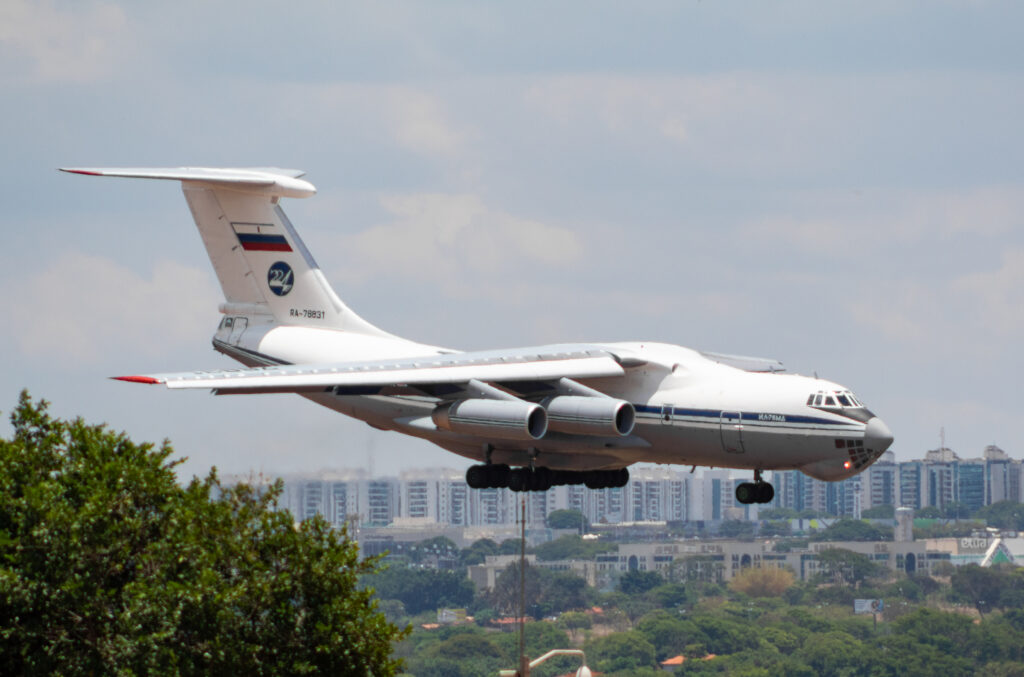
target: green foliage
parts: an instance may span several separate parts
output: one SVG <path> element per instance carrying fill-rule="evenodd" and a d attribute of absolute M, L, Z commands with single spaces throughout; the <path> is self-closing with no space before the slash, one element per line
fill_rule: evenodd
<path fill-rule="evenodd" d="M 953 521 L 949 522 L 935 521 L 927 524 L 927 520 L 921 521 L 916 520 L 913 529 L 914 538 L 919 540 L 932 538 L 969 537 L 973 532 L 984 529 L 984 523 L 977 521 Z"/>
<path fill-rule="evenodd" d="M 815 533 L 810 540 L 815 541 L 876 541 L 893 540 L 892 528 L 880 528 L 866 521 L 850 519 L 842 519 L 835 522 L 825 529 Z"/>
<path fill-rule="evenodd" d="M 796 519 L 800 516 L 798 512 L 790 508 L 780 507 L 764 509 L 759 511 L 759 518 L 763 520 L 787 520 Z"/>
<path fill-rule="evenodd" d="M 1014 501 L 1001 501 L 981 508 L 973 514 L 974 518 L 985 521 L 988 526 L 1004 529 L 1024 530 L 1024 504 Z"/>
<path fill-rule="evenodd" d="M 235 674 L 395 674 L 398 665 L 391 655 L 391 642 L 404 634 L 377 612 L 370 592 L 357 589 L 357 577 L 375 570 L 376 560 L 360 560 L 356 546 L 318 517 L 296 526 L 290 514 L 276 509 L 280 483 L 261 493 L 246 486 L 224 488 L 213 473 L 182 488 L 176 481 L 170 446 L 139 445 L 102 427 L 50 418 L 44 401 L 35 405 L 24 392 L 12 416 L 13 438 L 0 440 L 0 672 L 7 674 L 132 674 L 136 673 Z"/>
<path fill-rule="evenodd" d="M 861 517 L 865 519 L 890 519 L 895 517 L 895 509 L 893 505 L 885 504 L 876 506 L 863 511 L 862 510 Z"/>
<path fill-rule="evenodd" d="M 578 576 L 569 572 L 553 571 L 527 564 L 523 581 L 525 594 L 523 595 L 527 614 L 539 619 L 563 611 L 581 609 L 587 605 L 585 594 L 586 582 Z M 520 573 L 519 562 L 514 562 L 498 575 L 494 589 L 488 596 L 489 603 L 499 614 L 507 616 L 518 615 L 521 601 L 520 594 Z"/>
<path fill-rule="evenodd" d="M 617 545 L 596 540 L 585 540 L 577 535 L 567 535 L 540 545 L 532 550 L 539 561 L 553 561 L 558 560 L 581 559 L 591 560 L 598 554 L 617 550 Z"/>
<path fill-rule="evenodd" d="M 876 578 L 885 574 L 885 568 L 872 561 L 868 556 L 848 550 L 837 548 L 831 548 L 818 553 L 818 563 L 821 574 L 829 581 L 851 584 L 855 586 L 859 585 L 870 578 Z"/>
<path fill-rule="evenodd" d="M 620 578 L 618 584 L 619 590 L 626 595 L 638 595 L 646 592 L 661 585 L 665 582 L 661 575 L 654 571 L 631 570 L 624 573 Z"/>
<path fill-rule="evenodd" d="M 380 600 L 400 600 L 408 614 L 414 615 L 447 607 L 458 608 L 467 607 L 473 600 L 475 589 L 464 573 L 412 567 L 397 562 L 383 569 L 367 580 L 367 584 L 373 586 Z"/>
<path fill-rule="evenodd" d="M 499 545 L 498 552 L 497 554 L 503 555 L 514 554 L 519 554 L 521 551 L 521 542 L 517 539 L 504 539 Z"/>
<path fill-rule="evenodd" d="M 1024 598 L 1024 573 L 1019 568 L 1002 566 L 986 568 L 973 564 L 957 567 L 952 574 L 951 579 L 953 598 L 973 606 L 982 614 L 999 608 L 1012 609 L 1021 608 L 1021 603 Z"/>
<path fill-rule="evenodd" d="M 432 538 L 417 542 L 406 550 L 406 554 L 410 561 L 417 564 L 422 562 L 431 557 L 437 558 L 454 559 L 458 556 L 459 550 L 455 543 L 446 537 L 442 536 L 438 536 Z"/>
<path fill-rule="evenodd" d="M 759 533 L 763 538 L 780 537 L 787 537 L 791 535 L 792 531 L 790 522 L 787 520 L 780 520 L 778 521 L 769 521 L 762 523 Z"/>
<path fill-rule="evenodd" d="M 673 609 L 688 604 L 692 602 L 691 595 L 686 585 L 681 583 L 664 583 L 651 589 L 646 593 L 645 597 L 651 600 L 658 608 L 667 609 Z"/>
<path fill-rule="evenodd" d="M 586 518 L 581 511 L 573 509 L 554 510 L 548 515 L 546 520 L 548 528 L 553 529 L 567 529 L 586 530 L 590 527 Z"/>
<path fill-rule="evenodd" d="M 459 556 L 459 562 L 461 566 L 466 566 L 484 564 L 486 556 L 493 556 L 499 554 L 499 547 L 497 543 L 490 539 L 484 538 L 476 541 L 466 548 L 460 551 Z"/>
<path fill-rule="evenodd" d="M 614 632 L 606 636 L 595 638 L 586 643 L 584 648 L 590 665 L 597 671 L 608 673 L 629 670 L 644 667 L 656 667 L 654 646 L 639 631 Z"/>
<path fill-rule="evenodd" d="M 727 538 L 742 539 L 752 539 L 754 535 L 755 523 L 745 520 L 728 520 L 721 523 L 719 530 L 719 535 Z"/>
<path fill-rule="evenodd" d="M 707 637 L 690 621 L 662 610 L 657 610 L 643 617 L 638 623 L 636 628 L 654 647 L 657 660 L 662 661 L 668 658 L 684 653 L 687 646 L 695 644 L 704 645 L 707 641 Z"/>

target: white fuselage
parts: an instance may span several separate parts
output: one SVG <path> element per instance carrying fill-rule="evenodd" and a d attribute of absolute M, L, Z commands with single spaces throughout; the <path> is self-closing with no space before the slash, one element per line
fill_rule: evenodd
<path fill-rule="evenodd" d="M 581 436 L 551 433 L 526 445 L 520 440 L 494 443 L 424 424 L 438 400 L 421 394 L 396 392 L 367 395 L 338 395 L 328 392 L 303 394 L 313 401 L 377 427 L 423 438 L 465 457 L 481 462 L 489 452 L 491 462 L 525 466 L 533 460 L 555 469 L 614 468 L 645 462 L 766 470 L 798 469 L 818 479 L 837 480 L 857 474 L 882 453 L 870 451 L 872 413 L 861 406 L 813 406 L 813 394 L 849 392 L 833 382 L 791 374 L 747 372 L 709 359 L 689 348 L 657 343 L 587 344 L 633 357 L 633 364 L 623 377 L 587 380 L 583 384 L 634 404 L 637 425 L 628 437 Z M 273 364 L 310 364 L 410 358 L 455 352 L 394 337 L 374 337 L 326 329 L 284 326 L 249 316 L 243 329 L 221 326 L 214 338 L 215 348 L 249 366 Z M 874 418 L 881 430 L 881 437 L 889 434 L 883 423 Z"/>

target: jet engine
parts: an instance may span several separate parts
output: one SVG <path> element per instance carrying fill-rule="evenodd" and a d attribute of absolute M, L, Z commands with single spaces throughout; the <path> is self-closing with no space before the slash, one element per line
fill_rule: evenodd
<path fill-rule="evenodd" d="M 572 434 L 591 435 L 627 436 L 632 432 L 635 421 L 635 410 L 632 404 L 626 401 L 607 397 L 563 396 L 557 396 L 546 399 L 543 403 L 547 412 L 549 430 Z"/>
<path fill-rule="evenodd" d="M 432 413 L 432 420 L 437 427 L 452 432 L 474 434 L 486 437 L 522 440 L 538 440 L 546 434 L 548 426 L 548 415 L 540 405 L 520 400 L 466 399 L 437 407 Z"/>

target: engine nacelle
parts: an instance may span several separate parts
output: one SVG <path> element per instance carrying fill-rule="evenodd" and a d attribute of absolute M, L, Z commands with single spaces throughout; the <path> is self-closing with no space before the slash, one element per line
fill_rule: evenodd
<path fill-rule="evenodd" d="M 635 422 L 635 407 L 627 401 L 612 398 L 576 396 L 555 396 L 543 401 L 548 417 L 548 426 L 550 430 L 566 433 L 588 435 L 627 436 L 632 432 Z"/>
<path fill-rule="evenodd" d="M 517 400 L 477 399 L 467 399 L 439 406 L 432 413 L 432 420 L 438 428 L 455 432 L 479 435 L 483 437 L 522 440 L 538 440 L 546 434 L 548 426 L 548 417 L 543 407 L 538 404 Z"/>

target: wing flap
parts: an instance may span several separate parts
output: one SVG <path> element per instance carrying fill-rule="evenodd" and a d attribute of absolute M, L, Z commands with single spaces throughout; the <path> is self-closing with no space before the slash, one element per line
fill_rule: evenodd
<path fill-rule="evenodd" d="M 604 351 L 587 350 L 559 356 L 536 355 L 531 358 L 509 358 L 480 353 L 462 353 L 454 355 L 435 355 L 409 360 L 375 362 L 277 366 L 240 369 L 172 373 L 119 377 L 115 378 L 132 382 L 163 384 L 170 389 L 213 389 L 221 393 L 294 392 L 341 387 L 375 387 L 465 383 L 472 379 L 488 382 L 538 381 L 562 378 L 595 378 L 621 376 L 625 370 L 612 355 Z"/>

